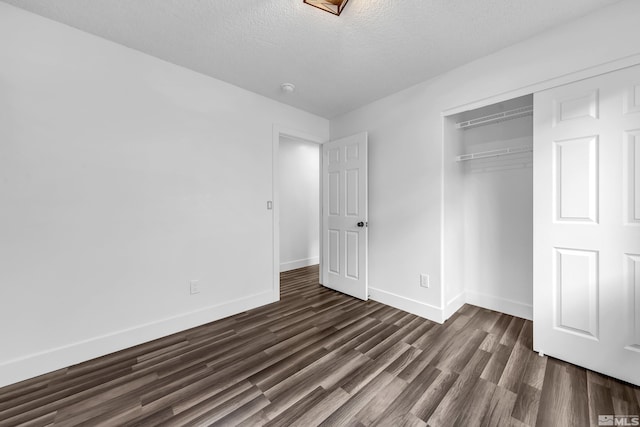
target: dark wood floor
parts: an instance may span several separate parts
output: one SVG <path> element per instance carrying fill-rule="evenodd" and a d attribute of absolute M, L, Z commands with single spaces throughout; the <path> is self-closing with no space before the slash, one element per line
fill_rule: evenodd
<path fill-rule="evenodd" d="M 640 389 L 551 358 L 541 357 L 532 352 L 532 322 L 467 305 L 442 326 L 376 302 L 362 302 L 319 286 L 317 266 L 282 273 L 282 301 L 130 349 L 0 389 L 0 426 L 17 425 L 41 426 L 52 425 L 143 425 L 147 426 L 228 425 L 310 426 L 314 425 L 447 426 L 596 426 L 598 414 L 640 414 Z"/>

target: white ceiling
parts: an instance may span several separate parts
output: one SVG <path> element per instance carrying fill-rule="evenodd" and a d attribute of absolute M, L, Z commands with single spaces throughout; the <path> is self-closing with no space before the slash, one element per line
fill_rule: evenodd
<path fill-rule="evenodd" d="M 350 0 L 340 18 L 307 5 L 299 0 L 2 0 L 8 3 L 121 44 L 327 118 L 346 112 L 510 45 L 619 0 Z M 297 88 L 293 94 L 283 94 L 279 87 L 282 82 L 293 82 Z"/>

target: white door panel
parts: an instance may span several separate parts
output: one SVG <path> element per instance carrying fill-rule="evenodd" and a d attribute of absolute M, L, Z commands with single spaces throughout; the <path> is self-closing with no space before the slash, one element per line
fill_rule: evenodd
<path fill-rule="evenodd" d="M 639 183 L 640 161 L 638 155 L 640 143 L 640 68 L 636 66 L 538 93 L 534 97 L 534 348 L 541 352 L 635 384 L 640 384 L 640 232 Z"/>
<path fill-rule="evenodd" d="M 557 273 L 555 286 L 557 294 L 554 298 L 557 304 L 554 310 L 557 317 L 555 321 L 557 328 L 588 338 L 598 339 L 598 276 L 597 272 L 598 260 L 598 251 L 555 248 L 556 256 L 553 268 Z"/>
<path fill-rule="evenodd" d="M 629 334 L 631 338 L 628 344 L 629 350 L 640 351 L 640 255 L 625 254 L 625 276 L 627 288 L 627 292 L 629 303 L 627 309 L 634 320 L 631 326 L 631 330 Z"/>
<path fill-rule="evenodd" d="M 636 81 L 630 84 L 625 90 L 624 97 L 624 114 L 640 113 L 640 82 Z"/>
<path fill-rule="evenodd" d="M 625 137 L 623 155 L 627 160 L 623 165 L 623 172 L 624 180 L 623 184 L 624 192 L 624 208 L 625 222 L 629 225 L 635 225 L 640 226 L 640 130 L 634 130 L 625 132 Z"/>
<path fill-rule="evenodd" d="M 557 221 L 573 221 L 597 223 L 598 193 L 598 135 L 593 135 L 585 137 L 554 141 L 553 162 L 555 166 L 554 183 L 554 210 Z"/>
<path fill-rule="evenodd" d="M 363 133 L 323 144 L 323 213 L 322 226 L 323 246 L 322 279 L 325 286 L 364 300 L 368 299 L 367 279 L 367 134 Z"/>

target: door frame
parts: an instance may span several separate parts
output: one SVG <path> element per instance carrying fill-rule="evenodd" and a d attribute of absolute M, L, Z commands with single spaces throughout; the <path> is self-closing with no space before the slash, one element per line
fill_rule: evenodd
<path fill-rule="evenodd" d="M 621 69 L 631 67 L 636 65 L 640 65 L 640 54 L 634 54 L 629 56 L 624 57 L 576 70 L 571 71 L 565 74 L 538 81 L 522 86 L 518 86 L 510 90 L 455 106 L 442 110 L 440 114 L 443 119 L 449 116 L 501 102 L 511 99 L 542 91 L 604 74 Z"/>
<path fill-rule="evenodd" d="M 273 234 L 272 238 L 273 244 L 273 301 L 280 301 L 280 234 L 279 215 L 280 211 L 279 207 L 280 197 L 279 168 L 279 159 L 280 139 L 282 136 L 313 143 L 318 144 L 321 151 L 321 145 L 329 140 L 325 138 L 280 125 L 274 124 L 272 135 L 272 226 Z M 319 195 L 319 212 L 320 230 L 322 230 L 322 210 L 323 206 L 322 199 L 322 155 L 319 155 L 319 176 L 318 176 L 320 188 Z M 322 239 L 319 239 L 320 284 L 322 282 Z"/>

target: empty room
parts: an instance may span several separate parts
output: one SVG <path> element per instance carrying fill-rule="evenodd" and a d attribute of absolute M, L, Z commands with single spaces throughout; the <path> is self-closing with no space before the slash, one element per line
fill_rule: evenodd
<path fill-rule="evenodd" d="M 640 423 L 640 0 L 109 0 L 0 0 L 0 426 L 636 426 Z"/>

